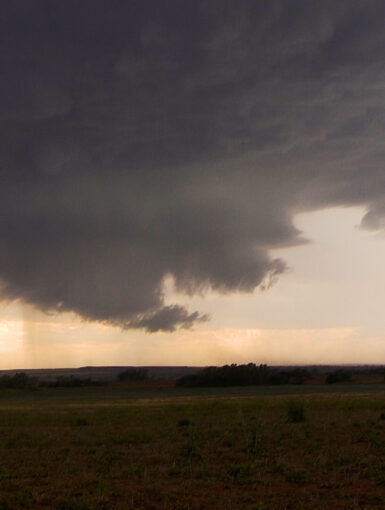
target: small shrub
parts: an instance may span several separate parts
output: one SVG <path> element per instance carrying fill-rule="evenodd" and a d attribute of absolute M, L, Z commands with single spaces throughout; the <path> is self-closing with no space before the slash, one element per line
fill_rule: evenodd
<path fill-rule="evenodd" d="M 284 474 L 285 478 L 287 482 L 295 484 L 300 485 L 307 483 L 309 479 L 308 475 L 306 471 L 293 468 L 287 468 Z"/>
<path fill-rule="evenodd" d="M 254 470 L 254 463 L 246 462 L 243 463 L 230 465 L 227 470 L 228 475 L 240 482 L 248 480 L 253 474 Z"/>
<path fill-rule="evenodd" d="M 59 503 L 58 507 L 58 510 L 90 510 L 92 507 L 90 503 L 85 501 L 84 501 L 63 500 Z"/>
<path fill-rule="evenodd" d="M 193 458 L 201 458 L 201 456 L 198 450 L 196 443 L 195 436 L 195 432 L 193 428 L 192 427 L 189 431 L 189 436 L 187 442 L 183 448 L 182 447 L 181 455 L 191 460 Z"/>
<path fill-rule="evenodd" d="M 180 468 L 175 461 L 174 461 L 170 468 L 168 472 L 169 476 L 175 476 L 179 475 L 181 471 Z"/>
<path fill-rule="evenodd" d="M 36 503 L 35 497 L 34 497 L 33 493 L 29 490 L 24 488 L 20 488 L 15 496 L 16 503 L 17 507 L 28 508 L 33 508 L 34 503 Z"/>
<path fill-rule="evenodd" d="M 77 426 L 87 426 L 89 425 L 88 421 L 84 418 L 79 417 L 79 418 L 76 419 L 75 424 Z"/>

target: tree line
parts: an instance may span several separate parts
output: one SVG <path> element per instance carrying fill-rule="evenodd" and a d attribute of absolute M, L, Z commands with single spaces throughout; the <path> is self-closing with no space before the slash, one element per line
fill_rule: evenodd
<path fill-rule="evenodd" d="M 297 367 L 290 369 L 275 369 L 264 364 L 257 365 L 253 363 L 239 365 L 234 364 L 217 367 L 213 366 L 204 368 L 199 372 L 195 374 L 184 376 L 177 381 L 177 385 L 186 387 L 213 386 L 236 386 L 259 385 L 296 384 L 302 384 L 312 378 L 312 373 L 306 368 Z"/>
<path fill-rule="evenodd" d="M 370 367 L 362 367 L 338 368 L 334 369 L 319 367 L 287 367 L 283 368 L 279 367 L 270 367 L 265 364 L 256 365 L 255 363 L 248 363 L 239 365 L 235 364 L 227 365 L 220 367 L 213 366 L 207 367 L 194 374 L 181 377 L 177 382 L 177 386 L 186 387 L 238 386 L 257 385 L 274 385 L 303 384 L 317 378 L 326 384 L 349 383 L 354 382 L 354 376 L 359 375 L 381 375 L 385 377 L 384 366 Z"/>
<path fill-rule="evenodd" d="M 18 372 L 13 375 L 4 375 L 0 377 L 0 389 L 21 389 L 43 387 L 55 388 L 61 387 L 66 388 L 90 386 L 99 386 L 107 384 L 103 381 L 95 381 L 88 378 L 79 378 L 72 376 L 60 376 L 53 380 L 39 380 L 38 378 L 29 376 L 23 372 Z"/>

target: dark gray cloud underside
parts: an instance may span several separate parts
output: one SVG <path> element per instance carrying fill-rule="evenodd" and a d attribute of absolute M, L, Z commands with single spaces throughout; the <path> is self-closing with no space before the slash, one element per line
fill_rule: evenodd
<path fill-rule="evenodd" d="M 265 288 L 287 269 L 283 261 L 272 258 L 270 249 L 304 242 L 291 220 L 296 212 L 338 205 L 365 205 L 368 211 L 362 222 L 363 228 L 383 229 L 385 213 L 384 131 L 385 125 L 384 29 L 385 3 L 381 0 L 204 1 L 184 2 L 177 0 L 127 1 L 31 1 L 5 2 L 0 22 L 0 64 L 3 77 L 0 86 L 0 274 L 4 299 L 23 299 L 44 310 L 72 310 L 89 319 L 153 331 L 190 327 L 207 316 L 164 301 L 164 278 L 172 276 L 179 291 L 190 293 L 212 289 L 220 292 L 251 291 L 259 286 Z"/>

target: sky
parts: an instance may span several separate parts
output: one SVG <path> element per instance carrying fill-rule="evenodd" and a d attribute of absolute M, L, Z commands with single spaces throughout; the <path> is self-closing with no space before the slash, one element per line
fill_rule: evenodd
<path fill-rule="evenodd" d="M 385 294 L 385 198 L 384 143 L 385 111 L 384 2 L 380 0 L 246 0 L 242 2 L 217 0 L 66 1 L 6 1 L 1 20 L 0 155 L 0 368 L 13 368 L 100 365 L 201 365 L 251 361 L 271 363 L 385 363 L 385 328 L 382 310 Z"/>

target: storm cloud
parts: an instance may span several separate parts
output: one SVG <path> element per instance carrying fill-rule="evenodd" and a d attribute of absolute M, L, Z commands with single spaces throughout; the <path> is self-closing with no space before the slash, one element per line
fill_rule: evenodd
<path fill-rule="evenodd" d="M 190 294 L 212 290 L 219 292 L 250 292 L 259 287 L 265 287 L 287 270 L 285 261 L 273 258 L 270 250 L 305 242 L 293 223 L 295 213 L 334 206 L 363 205 L 368 209 L 361 226 L 372 229 L 385 227 L 385 61 L 384 0 L 263 0 L 225 1 L 221 0 L 41 1 L 4 1 L 1 20 L 0 145 L 0 271 L 2 299 L 21 299 L 47 311 L 74 311 L 84 318 L 153 331 L 190 327 L 208 316 L 165 302 L 164 279 L 172 277 L 178 290 Z"/>

